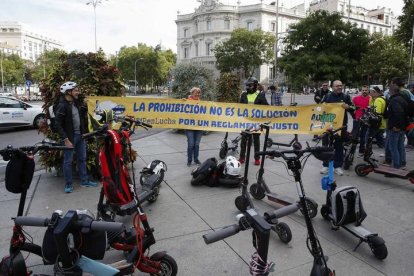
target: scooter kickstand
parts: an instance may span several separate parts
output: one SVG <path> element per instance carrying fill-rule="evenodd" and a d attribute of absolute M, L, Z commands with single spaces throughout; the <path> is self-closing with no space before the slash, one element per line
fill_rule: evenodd
<path fill-rule="evenodd" d="M 365 241 L 362 239 L 361 238 L 359 242 L 353 250 L 354 253 L 357 249 L 357 248 Z"/>

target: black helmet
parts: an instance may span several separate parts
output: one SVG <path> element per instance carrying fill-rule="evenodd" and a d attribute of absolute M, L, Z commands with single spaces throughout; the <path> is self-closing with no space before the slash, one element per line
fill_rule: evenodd
<path fill-rule="evenodd" d="M 250 85 L 251 84 L 256 85 L 258 84 L 258 80 L 254 77 L 251 77 L 247 80 L 246 85 Z"/>

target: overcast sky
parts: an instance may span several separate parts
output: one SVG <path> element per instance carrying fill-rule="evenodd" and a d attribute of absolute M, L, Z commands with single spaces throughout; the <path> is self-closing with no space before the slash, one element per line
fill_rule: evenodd
<path fill-rule="evenodd" d="M 97 30 L 98 47 L 102 47 L 107 54 L 114 54 L 120 47 L 137 45 L 138 41 L 149 46 L 155 46 L 160 43 L 165 47 L 171 49 L 176 53 L 176 44 L 177 30 L 175 22 L 178 10 L 182 14 L 190 13 L 201 4 L 196 0 L 102 0 L 102 3 L 96 6 Z M 85 5 L 90 0 L 0 0 L 0 21 L 19 21 L 28 25 L 35 32 L 46 35 L 62 42 L 66 51 L 71 51 L 75 50 L 83 52 L 94 51 L 94 10 L 92 5 Z M 396 15 L 402 14 L 403 0 L 351 0 L 351 5 L 357 5 L 371 9 L 381 6 L 390 7 Z M 279 4 L 288 7 L 304 2 L 304 0 L 279 0 Z M 260 3 L 260 0 L 240 0 L 242 5 Z M 223 4 L 236 5 L 237 0 L 221 0 Z M 268 3 L 273 1 L 262 1 Z"/>

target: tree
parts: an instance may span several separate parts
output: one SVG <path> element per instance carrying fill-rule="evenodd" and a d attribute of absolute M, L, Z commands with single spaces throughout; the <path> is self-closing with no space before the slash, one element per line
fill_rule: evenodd
<path fill-rule="evenodd" d="M 217 86 L 217 93 L 216 97 L 218 102 L 222 102 L 237 103 L 239 102 L 241 88 L 240 85 L 241 82 L 240 77 L 238 74 L 230 73 L 224 73 L 220 75 Z"/>
<path fill-rule="evenodd" d="M 7 55 L 3 53 L 2 54 L 2 59 L 3 73 L 4 85 L 7 86 L 13 86 L 15 85 L 24 83 L 24 79 L 25 65 L 24 61 L 16 54 Z"/>
<path fill-rule="evenodd" d="M 396 38 L 402 42 L 408 49 L 410 46 L 410 39 L 411 41 L 413 35 L 414 21 L 414 1 L 412 0 L 404 0 L 404 6 L 402 12 L 402 13 L 398 18 L 399 23 L 399 27 L 398 28 L 394 34 Z"/>
<path fill-rule="evenodd" d="M 213 72 L 209 69 L 197 64 L 179 64 L 174 68 L 172 72 L 172 76 L 174 80 L 173 84 L 172 95 L 175 98 L 187 98 L 192 87 L 197 87 L 201 88 L 202 92 L 202 100 L 214 100 L 214 87 Z"/>
<path fill-rule="evenodd" d="M 230 72 L 234 70 L 243 71 L 246 77 L 251 76 L 256 68 L 257 68 L 264 63 L 270 62 L 274 57 L 274 50 L 275 38 L 273 34 L 257 29 L 253 31 L 249 31 L 243 28 L 240 28 L 233 31 L 229 40 L 220 43 L 214 48 L 214 52 L 217 62 L 217 68 L 222 72 Z"/>
<path fill-rule="evenodd" d="M 44 102 L 43 107 L 48 115 L 48 109 L 58 101 L 61 95 L 60 90 L 60 86 L 65 82 L 70 80 L 76 82 L 79 86 L 81 90 L 80 101 L 83 101 L 83 97 L 88 95 L 107 96 L 120 96 L 124 94 L 124 88 L 120 81 L 118 69 L 108 64 L 103 52 L 99 51 L 98 53 L 90 53 L 86 54 L 73 52 L 69 54 L 63 52 L 59 57 L 59 61 L 53 69 L 53 71 L 42 80 L 40 88 Z M 49 169 L 54 167 L 58 169 L 61 167 L 63 158 L 62 153 L 58 151 L 54 151 L 41 155 L 40 161 L 45 167 Z M 94 175 L 99 175 L 99 167 L 96 163 L 96 152 L 98 151 L 96 143 L 92 142 L 88 142 L 87 149 L 87 166 L 89 171 Z M 59 136 L 46 127 L 41 128 L 47 138 L 57 141 L 59 140 Z"/>
<path fill-rule="evenodd" d="M 59 64 L 60 63 L 59 58 L 61 55 L 65 53 L 65 51 L 58 49 L 52 49 L 54 50 L 46 51 L 39 56 L 36 63 L 33 68 L 31 73 L 32 81 L 36 83 L 40 83 L 40 81 L 53 72 L 53 68 Z"/>
<path fill-rule="evenodd" d="M 280 58 L 278 63 L 280 67 L 289 77 L 291 84 L 300 85 L 309 81 L 318 82 L 328 80 L 341 79 L 344 83 L 359 79 L 356 69 L 360 62 L 362 55 L 367 51 L 367 47 L 369 40 L 368 32 L 341 20 L 341 15 L 337 13 L 330 14 L 326 11 L 317 11 L 292 26 L 293 31 L 287 35 L 285 42 L 286 44 L 284 56 Z"/>
<path fill-rule="evenodd" d="M 364 77 L 367 81 L 385 85 L 394 77 L 399 76 L 404 76 L 408 70 L 408 52 L 406 47 L 396 37 L 384 36 L 379 33 L 372 34 L 372 39 L 368 47 L 368 51 L 362 56 L 361 62 L 357 69 L 358 73 Z"/>

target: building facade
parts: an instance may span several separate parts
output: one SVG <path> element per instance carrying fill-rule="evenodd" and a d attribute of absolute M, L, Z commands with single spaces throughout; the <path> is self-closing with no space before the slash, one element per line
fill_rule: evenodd
<path fill-rule="evenodd" d="M 11 21 L 4 21 L 0 23 L 0 51 L 6 54 L 10 54 L 14 53 L 18 54 L 21 58 L 35 62 L 37 59 L 43 52 L 48 51 L 55 49 L 63 49 L 62 43 L 56 40 L 39 33 L 32 32 L 29 27 L 25 24 L 19 22 Z"/>
<path fill-rule="evenodd" d="M 343 20 L 348 20 L 348 10 L 352 10 L 349 14 L 349 21 L 359 27 L 366 29 L 371 33 L 380 32 L 390 36 L 393 32 L 398 21 L 389 8 L 380 8 L 373 10 L 367 10 L 361 7 L 352 6 L 348 9 L 348 2 L 344 0 L 316 0 L 311 2 L 308 10 L 303 3 L 288 9 L 280 5 L 277 10 L 274 2 L 268 4 L 260 3 L 252 5 L 226 5 L 216 0 L 198 0 L 200 5 L 192 14 L 178 14 L 176 19 L 177 31 L 177 63 L 197 63 L 213 70 L 216 76 L 220 75 L 215 66 L 216 62 L 213 51 L 216 45 L 229 39 L 233 30 L 237 28 L 245 28 L 249 30 L 259 29 L 276 34 L 278 38 L 275 47 L 278 57 L 283 51 L 283 44 L 281 39 L 288 31 L 291 25 L 306 17 L 307 11 L 324 10 L 332 12 L 339 12 L 343 14 Z M 274 67 L 275 61 L 270 59 L 269 63 L 261 65 L 254 74 L 262 84 L 283 83 L 285 78 L 279 73 L 275 75 Z"/>

